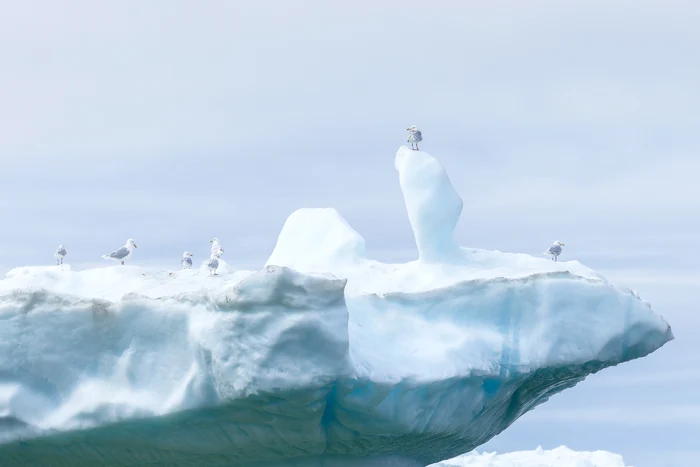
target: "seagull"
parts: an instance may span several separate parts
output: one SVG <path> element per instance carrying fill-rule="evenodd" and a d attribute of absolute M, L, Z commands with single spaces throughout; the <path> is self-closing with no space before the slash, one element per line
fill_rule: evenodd
<path fill-rule="evenodd" d="M 191 258 L 194 255 L 188 252 L 184 252 L 181 261 L 181 265 L 183 269 L 189 269 L 191 268 L 193 263 Z"/>
<path fill-rule="evenodd" d="M 137 246 L 132 238 L 127 240 L 126 245 L 111 253 L 102 256 L 103 259 L 108 259 L 118 261 L 123 265 L 125 264 L 125 261 L 131 257 L 133 248 L 137 248 Z"/>
<path fill-rule="evenodd" d="M 205 264 L 210 274 L 217 275 L 217 270 L 219 266 L 219 259 L 223 252 L 222 248 L 212 252 L 209 260 Z"/>
<path fill-rule="evenodd" d="M 554 241 L 553 245 L 543 254 L 551 256 L 553 261 L 557 262 L 557 258 L 562 252 L 562 246 L 565 246 L 565 244 L 559 241 Z"/>
<path fill-rule="evenodd" d="M 407 140 L 407 142 L 410 142 L 413 150 L 418 150 L 418 143 L 422 141 L 422 132 L 418 129 L 416 125 L 414 125 L 406 129 L 409 133 Z M 415 148 L 413 147 L 415 144 Z"/>
<path fill-rule="evenodd" d="M 59 246 L 55 253 L 55 256 L 57 260 L 57 265 L 61 264 L 62 265 L 63 264 L 63 260 L 67 253 L 65 248 L 63 245 L 59 245 Z"/>
<path fill-rule="evenodd" d="M 220 257 L 224 250 L 223 249 L 221 243 L 218 238 L 216 238 L 216 237 L 209 241 L 212 243 L 211 250 L 211 254 L 217 253 L 220 249 L 221 253 L 218 254 L 218 257 Z"/>

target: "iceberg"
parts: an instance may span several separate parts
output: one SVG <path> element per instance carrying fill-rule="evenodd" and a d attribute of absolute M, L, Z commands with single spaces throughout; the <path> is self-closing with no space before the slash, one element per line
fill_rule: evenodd
<path fill-rule="evenodd" d="M 495 453 L 482 453 L 474 452 L 435 464 L 430 467 L 625 467 L 626 465 L 621 455 L 604 451 L 586 452 L 574 451 L 564 446 L 558 448 L 544 451 L 541 447 L 533 451 L 526 451 L 516 452 L 499 455 Z"/>
<path fill-rule="evenodd" d="M 556 262 L 527 255 L 459 247 L 452 235 L 462 211 L 462 201 L 439 162 L 427 153 L 401 147 L 395 163 L 418 250 L 418 260 L 403 264 L 385 264 L 366 257 L 364 239 L 332 208 L 301 209 L 289 216 L 262 271 L 235 271 L 230 265 L 213 278 L 196 270 L 170 271 L 123 265 L 78 271 L 68 267 L 23 267 L 10 271 L 0 283 L 0 466 L 185 465 L 275 467 L 424 466 L 474 450 L 547 399 L 607 367 L 648 355 L 674 338 L 668 323 L 634 292 L 619 288 L 577 261 Z"/>

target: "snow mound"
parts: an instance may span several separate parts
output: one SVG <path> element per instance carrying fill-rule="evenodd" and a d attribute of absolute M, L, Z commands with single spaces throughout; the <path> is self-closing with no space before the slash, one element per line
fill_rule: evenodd
<path fill-rule="evenodd" d="M 72 467 L 99 465 L 324 466 L 423 466 L 473 450 L 509 426 L 523 414 L 599 370 L 652 353 L 673 338 L 669 325 L 632 291 L 620 289 L 576 261 L 555 263 L 543 258 L 455 247 L 450 236 L 461 202 L 436 160 L 424 153 L 400 151 L 397 164 L 422 259 L 406 264 L 383 264 L 364 257 L 364 240 L 333 209 L 302 209 L 286 221 L 275 249 L 263 271 L 232 271 L 213 277 L 195 270 L 166 271 L 122 265 L 82 271 L 52 268 L 16 268 L 0 284 L 0 466 L 64 462 Z"/>
<path fill-rule="evenodd" d="M 586 452 L 580 452 L 574 451 L 564 446 L 551 450 L 543 450 L 541 447 L 534 451 L 526 451 L 516 452 L 499 455 L 495 453 L 482 453 L 474 452 L 435 464 L 430 467 L 626 467 L 623 459 L 620 455 L 604 451 Z"/>
<path fill-rule="evenodd" d="M 275 249 L 265 265 L 282 265 L 299 270 L 324 272 L 335 266 L 353 266 L 365 255 L 365 241 L 340 215 L 334 208 L 302 208 L 291 214 L 285 223 L 280 234 Z"/>

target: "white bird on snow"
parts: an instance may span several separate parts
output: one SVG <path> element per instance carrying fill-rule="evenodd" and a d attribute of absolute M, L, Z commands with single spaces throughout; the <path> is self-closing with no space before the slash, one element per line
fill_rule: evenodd
<path fill-rule="evenodd" d="M 555 241 L 553 244 L 544 254 L 552 257 L 552 260 L 556 262 L 558 257 L 562 252 L 562 246 L 565 246 L 565 244 L 559 241 Z"/>
<path fill-rule="evenodd" d="M 130 238 L 127 240 L 126 245 L 113 252 L 109 254 L 103 255 L 102 258 L 105 259 L 117 261 L 124 265 L 126 260 L 128 260 L 132 255 L 133 248 L 138 248 L 134 240 Z"/>
<path fill-rule="evenodd" d="M 63 260 L 66 255 L 67 255 L 67 251 L 63 245 L 59 245 L 59 246 L 55 253 L 55 256 L 57 260 L 57 265 L 62 264 L 63 264 Z"/>
<path fill-rule="evenodd" d="M 221 253 L 216 256 L 220 257 L 224 250 L 223 251 L 222 245 L 218 238 L 216 238 L 216 237 L 209 241 L 212 243 L 211 250 L 211 255 L 217 253 L 220 249 Z"/>
<path fill-rule="evenodd" d="M 189 252 L 184 252 L 181 261 L 181 265 L 183 269 L 190 269 L 192 266 L 193 262 L 192 260 L 193 254 Z"/>
<path fill-rule="evenodd" d="M 219 266 L 219 259 L 222 254 L 224 250 L 220 249 L 211 253 L 210 259 L 206 261 L 205 265 L 210 274 L 217 275 L 217 270 Z"/>

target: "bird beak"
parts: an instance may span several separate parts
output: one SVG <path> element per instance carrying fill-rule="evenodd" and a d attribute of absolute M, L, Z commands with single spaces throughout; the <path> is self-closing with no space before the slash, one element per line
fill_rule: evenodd
<path fill-rule="evenodd" d="M 410 131 L 411 128 L 408 128 L 405 130 Z"/>
<path fill-rule="evenodd" d="M 137 248 L 137 246 L 134 242 L 134 248 Z"/>
<path fill-rule="evenodd" d="M 213 240 L 210 240 L 210 243 L 213 243 Z"/>

